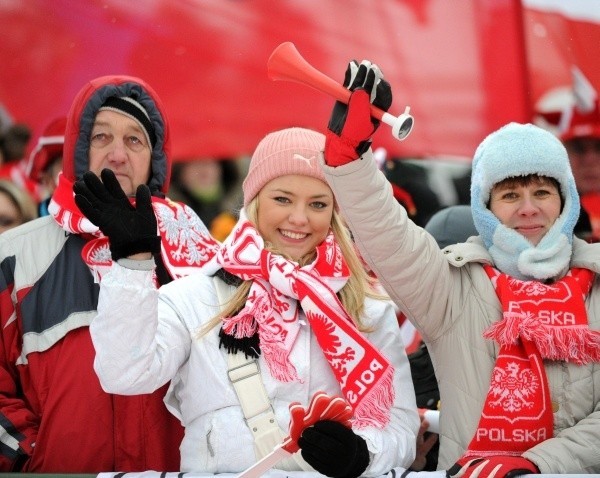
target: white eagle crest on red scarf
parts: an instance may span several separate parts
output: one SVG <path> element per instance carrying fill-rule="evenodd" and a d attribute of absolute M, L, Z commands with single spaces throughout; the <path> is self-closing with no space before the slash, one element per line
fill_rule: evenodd
<path fill-rule="evenodd" d="M 528 368 L 521 369 L 520 365 L 515 361 L 509 361 L 504 368 L 496 367 L 493 373 L 490 386 L 490 398 L 494 397 L 495 399 L 490 401 L 489 405 L 495 407 L 500 407 L 504 410 L 511 412 L 518 412 L 526 408 L 532 408 L 534 404 L 532 399 L 535 391 L 539 389 L 540 385 L 538 377 Z"/>

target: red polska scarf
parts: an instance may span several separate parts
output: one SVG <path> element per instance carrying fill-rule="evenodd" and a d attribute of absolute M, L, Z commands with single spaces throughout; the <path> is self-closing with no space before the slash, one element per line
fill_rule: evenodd
<path fill-rule="evenodd" d="M 210 260 L 215 254 L 219 244 L 211 237 L 202 221 L 188 206 L 165 199 L 152 197 L 153 208 L 157 218 L 158 232 L 161 236 L 161 256 L 170 276 L 174 279 L 188 275 Z M 48 208 L 58 225 L 66 232 L 90 237 L 82 250 L 82 259 L 88 265 L 97 283 L 110 268 L 112 264 L 108 238 L 80 212 L 74 200 L 73 184 L 60 173 L 58 187 L 53 194 Z"/>
<path fill-rule="evenodd" d="M 216 255 L 216 261 L 223 269 L 240 278 L 253 281 L 244 308 L 235 316 L 224 319 L 223 332 L 238 339 L 250 337 L 258 332 L 261 350 L 273 378 L 285 382 L 299 380 L 296 370 L 289 360 L 289 355 L 299 332 L 298 314 L 300 305 L 337 380 L 345 397 L 354 410 L 353 425 L 358 428 L 368 426 L 384 427 L 390 420 L 390 410 L 394 400 L 392 381 L 394 369 L 385 357 L 359 332 L 336 295 L 347 281 L 349 272 L 340 249 L 331 232 L 317 248 L 317 258 L 312 264 L 301 267 L 297 264 L 265 249 L 263 240 L 251 223 L 242 218 Z"/>
<path fill-rule="evenodd" d="M 485 269 L 495 287 L 503 309 L 503 318 L 484 332 L 484 337 L 494 339 L 500 346 L 480 421 L 475 434 L 463 458 L 483 456 L 506 455 L 520 456 L 523 452 L 553 436 L 553 412 L 543 360 L 559 360 L 581 364 L 600 361 L 600 332 L 589 329 L 584 301 L 593 283 L 594 273 L 586 269 L 573 269 L 561 280 L 551 284 L 515 279 L 487 265 Z"/>

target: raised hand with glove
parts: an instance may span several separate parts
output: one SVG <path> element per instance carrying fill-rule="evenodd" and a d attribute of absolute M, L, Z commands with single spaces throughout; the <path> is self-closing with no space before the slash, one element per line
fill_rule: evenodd
<path fill-rule="evenodd" d="M 365 440 L 356 434 L 349 428 L 337 421 L 319 420 L 312 426 L 305 429 L 298 440 L 298 444 L 301 450 L 301 454 L 304 460 L 320 473 L 335 478 L 355 478 L 360 476 L 368 466 L 370 458 L 368 449 Z"/>
<path fill-rule="evenodd" d="M 132 204 L 122 189 L 113 171 L 104 168 L 101 173 L 101 179 L 92 172 L 84 173 L 83 178 L 74 184 L 75 202 L 82 213 L 109 238 L 111 254 L 114 261 L 140 253 L 150 253 L 155 254 L 160 252 L 161 239 L 157 231 L 157 222 L 152 206 L 150 189 L 144 184 L 137 187 L 135 205 Z"/>
<path fill-rule="evenodd" d="M 501 456 L 479 457 L 459 460 L 454 466 L 447 471 L 446 476 L 449 478 L 476 478 L 480 477 L 499 478 L 511 478 L 522 475 L 529 474 L 539 474 L 540 472 L 536 465 L 522 456 L 500 455 Z"/>
<path fill-rule="evenodd" d="M 360 65 L 354 60 L 349 63 L 346 72 L 344 82 L 344 86 L 352 92 L 348 105 L 338 101 L 335 104 L 329 121 L 325 147 L 325 163 L 330 166 L 341 166 L 359 158 L 370 147 L 372 136 L 380 125 L 380 121 L 372 117 L 370 111 L 370 103 L 384 111 L 388 110 L 392 102 L 392 94 L 390 84 L 383 79 L 383 74 L 377 66 L 365 60 Z"/>

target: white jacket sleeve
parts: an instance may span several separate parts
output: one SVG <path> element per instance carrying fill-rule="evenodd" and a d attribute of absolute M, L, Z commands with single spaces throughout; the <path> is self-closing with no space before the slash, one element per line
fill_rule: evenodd
<path fill-rule="evenodd" d="M 178 315 L 176 310 L 163 302 L 159 308 L 159 292 L 154 285 L 151 271 L 128 269 L 116 263 L 101 280 L 97 314 L 89 327 L 96 353 L 94 368 L 105 392 L 126 395 L 151 393 L 169 381 L 189 355 L 191 344 L 190 333 Z"/>

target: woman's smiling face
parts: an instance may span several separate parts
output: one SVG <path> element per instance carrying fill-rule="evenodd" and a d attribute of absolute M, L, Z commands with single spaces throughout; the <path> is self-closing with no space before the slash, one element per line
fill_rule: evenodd
<path fill-rule="evenodd" d="M 334 199 L 333 194 L 329 186 L 321 180 L 309 176 L 299 175 L 286 175 L 274 179 L 267 183 L 258 194 L 257 228 L 265 243 L 270 243 L 275 250 L 296 261 L 313 251 L 326 237 L 330 228 L 334 207 Z"/>
<path fill-rule="evenodd" d="M 500 221 L 504 225 L 518 232 L 531 242 L 534 246 L 538 244 L 554 223 L 561 213 L 561 196 L 557 186 L 551 179 L 540 177 L 525 183 L 513 180 L 502 181 L 493 187 L 490 197 L 490 210 Z"/>

